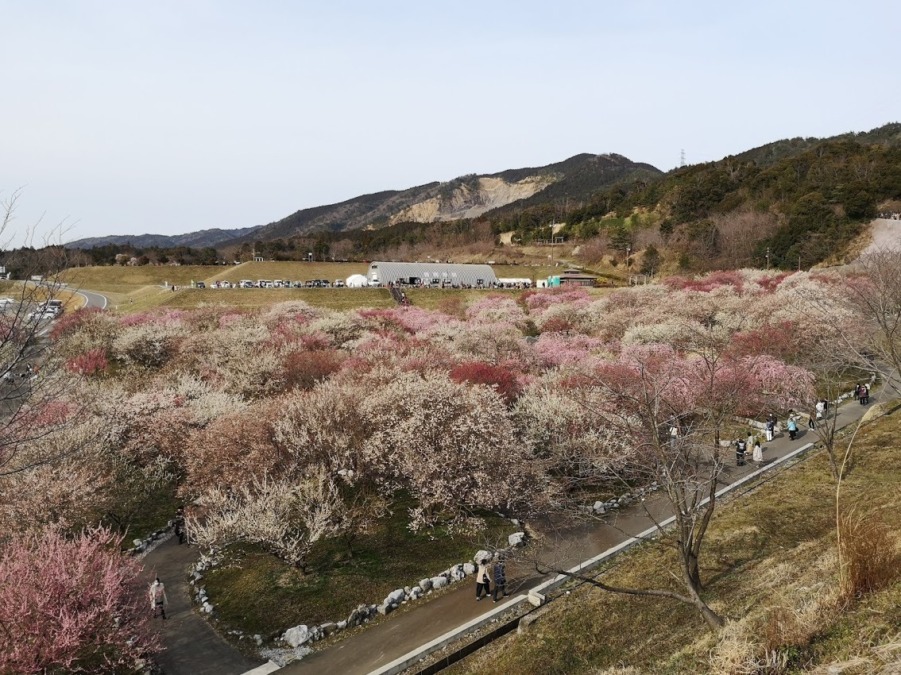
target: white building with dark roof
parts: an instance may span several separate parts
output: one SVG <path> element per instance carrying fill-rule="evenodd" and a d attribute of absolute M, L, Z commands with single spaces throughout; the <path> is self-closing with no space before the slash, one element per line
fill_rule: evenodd
<path fill-rule="evenodd" d="M 497 282 L 497 277 L 491 267 L 486 264 L 418 263 L 379 262 L 371 262 L 367 275 L 370 285 L 400 285 L 489 287 Z"/>

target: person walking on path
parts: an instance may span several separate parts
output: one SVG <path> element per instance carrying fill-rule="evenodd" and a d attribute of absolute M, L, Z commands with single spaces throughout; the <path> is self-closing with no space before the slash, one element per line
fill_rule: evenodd
<path fill-rule="evenodd" d="M 506 588 L 505 561 L 502 556 L 494 566 L 494 583 L 493 602 L 498 602 L 499 596 L 506 597 L 507 595 Z"/>
<path fill-rule="evenodd" d="M 184 511 L 182 507 L 177 510 L 174 526 L 174 532 L 180 545 L 185 543 L 186 539 L 185 522 Z"/>
<path fill-rule="evenodd" d="M 752 458 L 755 463 L 762 463 L 763 459 L 761 442 L 759 440 L 755 440 Z"/>
<path fill-rule="evenodd" d="M 156 617 L 158 610 L 164 620 L 167 619 L 165 611 L 165 607 L 168 603 L 168 599 L 166 595 L 165 586 L 157 576 L 154 582 L 150 585 L 149 594 L 152 612 L 154 618 Z"/>
<path fill-rule="evenodd" d="M 816 419 L 820 420 L 825 418 L 828 404 L 826 400 L 822 399 L 816 403 L 815 409 L 816 413 Z"/>
<path fill-rule="evenodd" d="M 794 441 L 797 437 L 798 430 L 798 426 L 795 417 L 792 415 L 788 418 L 786 427 L 788 431 L 790 440 Z"/>
<path fill-rule="evenodd" d="M 736 451 L 736 466 L 744 466 L 746 463 L 745 456 L 746 458 L 746 453 L 747 445 L 745 440 L 739 439 L 735 441 Z"/>
<path fill-rule="evenodd" d="M 482 591 L 487 598 L 490 594 L 490 589 L 491 567 L 487 558 L 483 558 L 479 562 L 476 575 L 476 600 L 479 601 L 482 599 Z"/>
<path fill-rule="evenodd" d="M 776 419 L 774 415 L 770 414 L 767 419 L 766 424 L 766 438 L 767 442 L 772 442 L 774 438 L 776 426 Z"/>

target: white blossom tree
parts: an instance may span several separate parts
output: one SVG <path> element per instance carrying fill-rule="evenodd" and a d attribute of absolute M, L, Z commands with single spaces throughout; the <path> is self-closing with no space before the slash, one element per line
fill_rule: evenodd
<path fill-rule="evenodd" d="M 306 477 L 296 480 L 262 478 L 233 491 L 220 486 L 210 488 L 197 500 L 202 509 L 202 514 L 189 515 L 186 520 L 187 528 L 198 545 L 207 550 L 216 550 L 244 542 L 261 545 L 290 564 L 306 572 L 309 553 L 316 542 L 337 532 L 342 522 L 342 504 L 335 484 L 324 467 L 311 467 Z"/>

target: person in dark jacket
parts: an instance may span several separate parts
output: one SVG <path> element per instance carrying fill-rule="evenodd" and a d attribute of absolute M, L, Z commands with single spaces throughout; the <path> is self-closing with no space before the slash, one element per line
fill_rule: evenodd
<path fill-rule="evenodd" d="M 747 446 L 746 441 L 742 439 L 738 439 L 735 443 L 736 449 L 736 466 L 744 466 L 746 463 L 746 454 Z"/>
<path fill-rule="evenodd" d="M 177 510 L 174 526 L 174 531 L 179 544 L 184 544 L 186 540 L 185 520 L 183 507 Z"/>
<path fill-rule="evenodd" d="M 494 566 L 494 583 L 493 600 L 496 604 L 500 596 L 505 597 L 507 596 L 506 587 L 505 564 L 505 560 L 501 557 Z"/>

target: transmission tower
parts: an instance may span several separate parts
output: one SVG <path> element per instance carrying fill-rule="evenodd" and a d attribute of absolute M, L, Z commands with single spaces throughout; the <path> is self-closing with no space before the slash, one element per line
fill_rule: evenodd
<path fill-rule="evenodd" d="M 680 167 L 685 167 L 686 165 L 685 151 L 683 148 L 680 153 Z"/>

